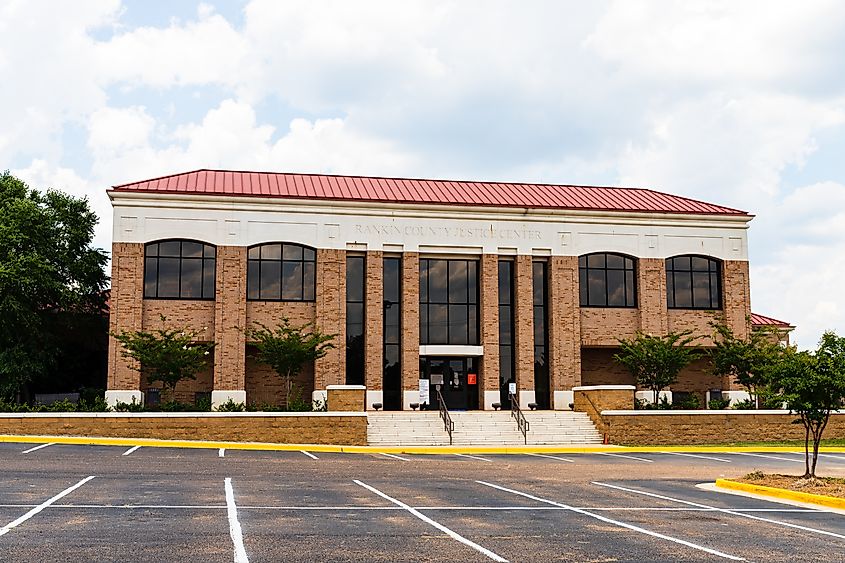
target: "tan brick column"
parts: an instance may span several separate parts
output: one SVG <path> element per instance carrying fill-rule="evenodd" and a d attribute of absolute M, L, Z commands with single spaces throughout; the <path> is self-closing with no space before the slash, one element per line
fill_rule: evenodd
<path fill-rule="evenodd" d="M 581 384 L 581 350 L 578 256 L 552 256 L 549 262 L 549 305 L 548 309 L 549 319 L 549 359 L 550 387 L 552 391 L 552 408 L 559 410 L 569 409 L 569 404 L 574 402 L 572 388 Z"/>
<path fill-rule="evenodd" d="M 368 390 L 381 390 L 383 385 L 383 374 L 384 370 L 383 355 L 383 314 L 384 310 L 383 299 L 383 251 L 369 251 L 366 257 L 365 292 L 365 384 Z M 373 402 L 368 400 L 367 405 Z"/>
<path fill-rule="evenodd" d="M 640 330 L 646 334 L 657 335 L 665 335 L 668 331 L 668 313 L 666 291 L 666 283 L 665 260 L 661 259 L 642 259 L 637 260 L 637 297 L 640 316 Z"/>
<path fill-rule="evenodd" d="M 110 315 L 109 324 L 110 332 L 118 332 L 123 330 L 136 331 L 142 328 L 144 270 L 144 245 L 139 243 L 114 243 L 112 249 L 112 284 L 110 298 Z M 131 402 L 133 398 L 140 403 L 144 400 L 141 391 L 141 375 L 135 368 L 135 362 L 124 357 L 121 352 L 122 347 L 113 337 L 109 336 L 108 369 L 106 400 L 111 404 L 122 402 Z"/>
<path fill-rule="evenodd" d="M 534 362 L 533 311 L 533 283 L 532 256 L 522 255 L 516 257 L 515 263 L 514 288 L 515 346 L 515 374 L 518 390 L 520 394 L 520 406 L 527 408 L 527 403 L 533 401 L 534 379 Z M 532 391 L 528 397 L 531 401 L 521 399 L 525 391 Z"/>
<path fill-rule="evenodd" d="M 751 308 L 750 303 L 750 290 L 749 263 L 745 261 L 723 261 L 723 305 L 724 321 L 733 331 L 737 337 L 745 339 L 749 337 L 751 328 L 750 323 Z M 732 377 L 725 377 L 722 381 L 722 388 L 728 390 L 742 390 L 743 388 L 734 382 Z"/>
<path fill-rule="evenodd" d="M 420 321 L 419 298 L 419 254 L 415 252 L 404 252 L 402 262 L 403 273 L 402 282 L 402 372 L 403 409 L 407 409 L 410 402 L 416 402 L 419 376 L 419 356 L 420 336 L 419 325 Z"/>
<path fill-rule="evenodd" d="M 346 266 L 346 250 L 317 249 L 316 306 L 316 324 L 325 333 L 337 335 L 333 341 L 335 348 L 328 351 L 327 355 L 315 362 L 314 389 L 318 391 L 325 390 L 327 385 L 345 384 L 345 322 L 346 288 L 345 278 Z"/>
<path fill-rule="evenodd" d="M 499 388 L 499 326 L 498 303 L 498 254 L 484 254 L 481 259 L 480 268 L 480 311 L 481 343 L 484 350 L 479 377 L 479 404 L 482 409 L 492 409 L 492 403 L 499 402 L 500 397 Z"/>
<path fill-rule="evenodd" d="M 245 364 L 246 293 L 247 248 L 240 246 L 217 246 L 216 262 L 215 325 L 215 342 L 212 405 L 217 405 L 231 400 L 246 403 Z"/>

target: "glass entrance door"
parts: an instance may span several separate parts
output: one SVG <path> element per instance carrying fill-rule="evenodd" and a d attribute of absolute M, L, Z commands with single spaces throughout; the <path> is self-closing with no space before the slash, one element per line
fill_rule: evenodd
<path fill-rule="evenodd" d="M 442 375 L 443 381 L 441 388 L 441 393 L 448 409 L 453 410 L 469 410 L 478 408 L 477 362 L 476 358 L 436 357 L 422 357 L 421 362 L 421 379 L 430 379 L 432 374 Z M 439 408 L 438 398 L 434 387 L 431 386 L 430 391 L 431 409 Z"/>

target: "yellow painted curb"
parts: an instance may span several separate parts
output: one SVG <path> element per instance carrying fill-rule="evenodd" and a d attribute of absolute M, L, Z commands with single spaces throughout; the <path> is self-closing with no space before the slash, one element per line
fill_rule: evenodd
<path fill-rule="evenodd" d="M 131 446 L 183 448 L 279 451 L 300 451 L 373 454 L 377 453 L 410 454 L 516 454 L 539 453 L 583 454 L 604 452 L 639 453 L 682 452 L 690 453 L 771 452 L 803 452 L 802 448 L 780 446 L 776 447 L 744 446 L 740 447 L 718 446 L 646 446 L 628 447 L 611 445 L 581 446 L 548 445 L 510 446 L 362 446 L 331 444 L 285 444 L 254 442 L 175 440 L 140 438 L 27 435 L 0 435 L 0 442 L 21 443 L 48 443 L 84 445 Z M 828 453 L 845 453 L 845 447 L 828 447 L 819 450 Z"/>
<path fill-rule="evenodd" d="M 789 500 L 819 505 L 834 508 L 845 509 L 845 498 L 841 498 L 809 493 L 788 490 L 780 488 L 744 483 L 726 479 L 717 479 L 715 483 L 717 487 L 767 496 Z"/>

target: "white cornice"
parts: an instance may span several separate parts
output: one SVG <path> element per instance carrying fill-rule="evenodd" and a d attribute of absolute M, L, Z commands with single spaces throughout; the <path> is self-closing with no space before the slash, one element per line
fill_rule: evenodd
<path fill-rule="evenodd" d="M 132 192 L 120 192 L 109 189 L 108 194 L 114 207 L 150 207 L 176 209 L 197 209 L 236 212 L 269 212 L 294 214 L 299 213 L 412 218 L 463 219 L 470 213 L 475 220 L 513 220 L 527 222 L 544 222 L 565 220 L 571 223 L 598 224 L 610 222 L 621 225 L 656 225 L 660 226 L 734 228 L 747 229 L 753 215 L 730 215 L 657 213 L 533 208 L 368 202 L 333 200 L 288 199 L 235 196 L 160 194 Z"/>

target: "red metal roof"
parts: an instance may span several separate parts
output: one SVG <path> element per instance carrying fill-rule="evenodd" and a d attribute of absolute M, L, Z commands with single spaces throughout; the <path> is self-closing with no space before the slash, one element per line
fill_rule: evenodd
<path fill-rule="evenodd" d="M 744 211 L 659 192 L 650 189 L 565 185 L 419 179 L 307 174 L 208 170 L 204 169 L 114 186 L 114 192 L 130 192 L 248 196 L 295 199 L 338 200 L 391 203 L 455 205 L 658 213 L 736 215 L 749 216 Z"/>
<path fill-rule="evenodd" d="M 795 328 L 787 322 L 779 320 L 756 313 L 752 313 L 751 316 L 752 325 L 755 326 L 773 327 L 788 328 Z"/>

